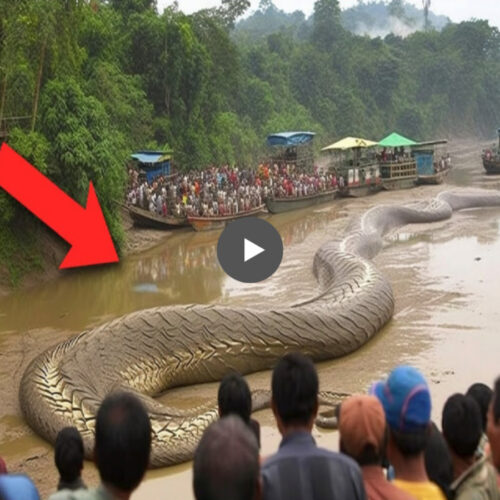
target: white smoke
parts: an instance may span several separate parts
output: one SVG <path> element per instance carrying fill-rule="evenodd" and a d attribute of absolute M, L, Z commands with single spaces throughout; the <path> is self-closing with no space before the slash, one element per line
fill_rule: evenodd
<path fill-rule="evenodd" d="M 362 22 L 358 22 L 354 30 L 355 35 L 368 36 L 371 38 L 378 38 L 376 37 L 384 38 L 391 33 L 397 36 L 404 38 L 416 32 L 424 29 L 423 21 L 418 21 L 410 25 L 395 17 L 390 16 L 387 23 L 384 27 L 378 26 L 369 26 Z"/>

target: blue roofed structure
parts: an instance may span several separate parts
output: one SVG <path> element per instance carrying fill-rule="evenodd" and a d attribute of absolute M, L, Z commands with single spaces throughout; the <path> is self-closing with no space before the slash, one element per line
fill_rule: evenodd
<path fill-rule="evenodd" d="M 297 132 L 283 132 L 279 133 L 271 134 L 267 137 L 267 142 L 269 146 L 294 146 L 306 144 L 312 141 L 316 134 L 312 132 L 299 131 Z"/>
<path fill-rule="evenodd" d="M 289 132 L 285 132 L 270 134 L 267 138 L 267 144 L 270 150 L 269 155 L 271 164 L 296 168 L 307 171 L 313 170 L 314 162 L 313 139 L 316 134 L 312 132 L 302 131 Z"/>
<path fill-rule="evenodd" d="M 132 159 L 138 162 L 140 168 L 145 172 L 148 183 L 152 183 L 157 176 L 168 176 L 171 172 L 171 151 L 140 151 L 131 155 Z"/>

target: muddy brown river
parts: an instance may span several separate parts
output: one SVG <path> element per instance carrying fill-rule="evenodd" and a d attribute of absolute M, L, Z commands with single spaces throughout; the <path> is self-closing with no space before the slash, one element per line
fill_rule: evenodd
<path fill-rule="evenodd" d="M 348 218 L 378 204 L 390 204 L 430 198 L 451 186 L 500 189 L 500 178 L 484 176 L 479 156 L 482 145 L 454 143 L 451 148 L 455 167 L 446 185 L 421 187 L 406 191 L 391 192 L 357 200 L 343 200 L 306 210 L 267 218 L 281 233 L 285 247 L 282 265 L 273 277 L 261 284 L 245 285 L 228 278 L 217 263 L 216 246 L 219 233 L 196 233 L 182 230 L 170 236 L 150 251 L 129 257 L 118 266 L 70 273 L 61 278 L 29 290 L 16 291 L 0 300 L 0 455 L 6 460 L 9 470 L 27 473 L 34 479 L 43 497 L 54 491 L 57 481 L 52 448 L 31 431 L 20 414 L 17 396 L 20 379 L 28 362 L 44 349 L 96 324 L 139 309 L 162 305 L 214 302 L 252 306 L 293 303 L 314 294 L 316 287 L 311 271 L 314 252 L 325 240 L 342 232 Z M 397 364 L 410 363 L 421 369 L 429 381 L 433 398 L 433 415 L 438 424 L 444 400 L 454 392 L 464 392 L 472 382 L 482 381 L 491 385 L 500 372 L 498 326 L 500 322 L 500 209 L 482 209 L 456 213 L 452 220 L 436 224 L 407 226 L 388 236 L 383 250 L 374 260 L 392 282 L 396 300 L 396 310 L 393 319 L 374 339 L 353 355 L 318 365 L 322 389 L 352 392 L 365 391 L 373 381 L 384 376 Z M 136 500 L 170 498 L 192 499 L 190 463 L 148 473 L 146 480 L 132 497 Z M 186 407 L 215 400 L 217 383 L 172 390 L 163 397 L 171 404 Z M 280 441 L 270 410 L 255 414 L 262 427 L 263 456 L 272 453 Z M 337 433 L 316 429 L 314 433 L 321 446 L 337 448 Z M 269 388 L 269 371 L 248 376 L 252 388 Z M 84 478 L 89 484 L 97 483 L 97 474 L 91 463 L 85 463 Z"/>

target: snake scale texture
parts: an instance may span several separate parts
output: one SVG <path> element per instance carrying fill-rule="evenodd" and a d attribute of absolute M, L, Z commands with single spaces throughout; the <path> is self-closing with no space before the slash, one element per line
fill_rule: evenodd
<path fill-rule="evenodd" d="M 382 249 L 382 238 L 387 232 L 407 224 L 441 221 L 450 218 L 454 210 L 500 205 L 500 194 L 490 191 L 444 192 L 432 200 L 404 206 L 377 206 L 349 223 L 344 238 L 325 243 L 315 254 L 313 268 L 319 286 L 317 297 L 301 304 L 265 310 L 214 305 L 164 306 L 132 313 L 87 331 L 52 348 L 32 361 L 23 376 L 20 388 L 21 408 L 30 426 L 45 439 L 54 443 L 59 429 L 73 424 L 82 432 L 87 457 L 92 455 L 95 419 L 100 402 L 110 391 L 121 389 L 135 392 L 146 406 L 151 418 L 153 433 L 151 465 L 157 467 L 179 463 L 190 459 L 203 430 L 218 416 L 214 405 L 185 410 L 165 406 L 153 398 L 171 388 L 220 380 L 230 368 L 245 374 L 271 368 L 286 352 L 299 351 L 319 361 L 340 357 L 356 350 L 368 341 L 391 319 L 395 307 L 391 285 L 370 260 Z"/>

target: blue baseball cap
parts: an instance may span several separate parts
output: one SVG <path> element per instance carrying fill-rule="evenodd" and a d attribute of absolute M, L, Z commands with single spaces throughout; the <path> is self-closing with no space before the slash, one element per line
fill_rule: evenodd
<path fill-rule="evenodd" d="M 7 500 L 40 500 L 39 495 L 32 481 L 27 476 L 21 475 L 0 475 L 0 498 Z"/>
<path fill-rule="evenodd" d="M 429 424 L 431 415 L 431 399 L 429 389 L 426 381 L 422 374 L 414 368 L 409 366 L 399 366 L 391 372 L 387 381 L 378 382 L 373 385 L 371 391 L 381 402 L 385 412 L 386 417 L 389 427 L 393 430 L 403 432 L 412 432 L 424 428 Z"/>

